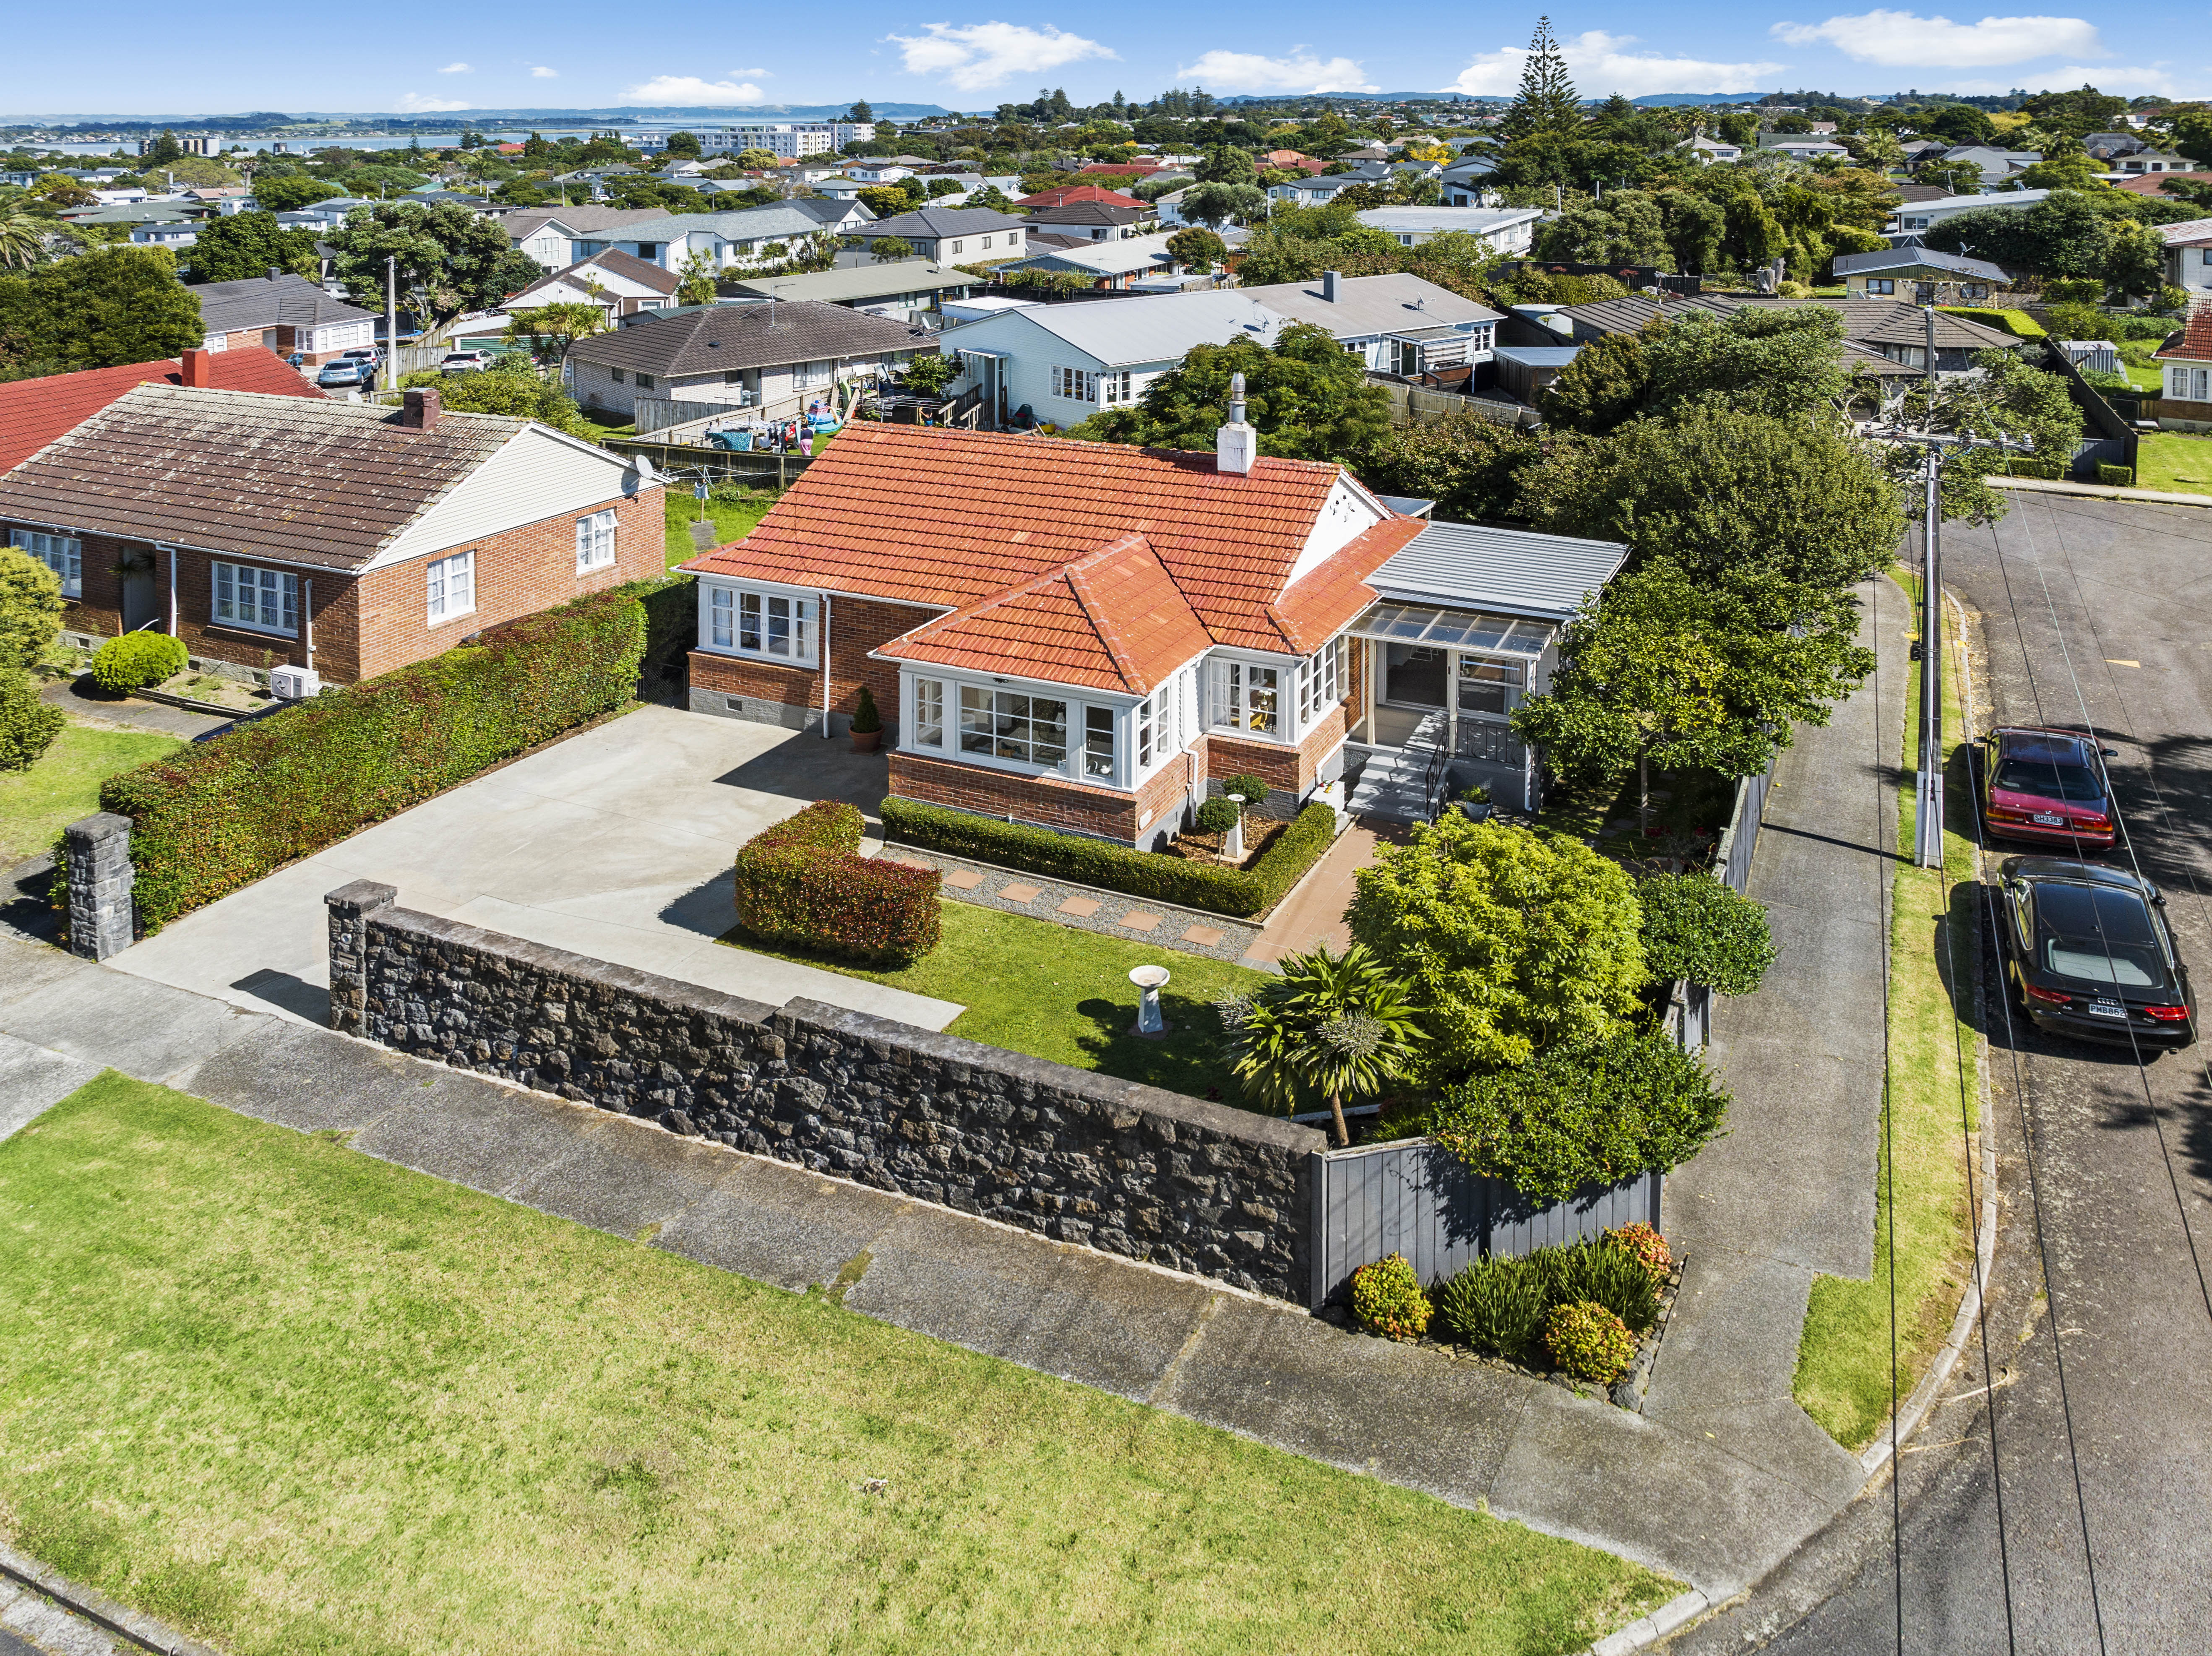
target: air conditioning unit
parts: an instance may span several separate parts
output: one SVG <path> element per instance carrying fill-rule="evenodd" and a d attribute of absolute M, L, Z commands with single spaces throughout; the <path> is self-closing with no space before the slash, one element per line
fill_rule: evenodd
<path fill-rule="evenodd" d="M 319 673 L 312 668 L 288 665 L 271 669 L 270 674 L 270 694 L 278 700 L 291 701 L 311 699 L 319 695 L 321 688 Z"/>

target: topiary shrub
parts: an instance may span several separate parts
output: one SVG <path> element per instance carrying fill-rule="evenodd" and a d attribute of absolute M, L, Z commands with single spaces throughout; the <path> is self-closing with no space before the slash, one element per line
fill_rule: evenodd
<path fill-rule="evenodd" d="M 1432 1307 L 1409 1262 L 1395 1253 L 1353 1273 L 1350 1287 L 1352 1312 L 1358 1323 L 1370 1332 L 1396 1340 L 1416 1341 L 1425 1332 L 1432 1314 Z"/>
<path fill-rule="evenodd" d="M 734 900 L 737 924 L 750 935 L 768 941 L 795 943 L 872 963 L 907 965 L 934 949 L 940 938 L 939 871 L 857 856 L 865 822 L 857 806 L 823 799 L 748 840 L 736 857 Z"/>
<path fill-rule="evenodd" d="M 1246 810 L 1255 810 L 1265 804 L 1270 796 L 1271 790 L 1264 779 L 1252 773 L 1238 773 L 1222 779 L 1222 796 L 1237 795 L 1243 798 Z"/>
<path fill-rule="evenodd" d="M 37 682 L 20 668 L 0 666 L 0 772 L 28 769 L 54 742 L 65 721 L 62 711 L 40 701 Z"/>
<path fill-rule="evenodd" d="M 1525 1198 L 1549 1204 L 1566 1201 L 1587 1185 L 1608 1186 L 1677 1166 L 1723 1131 L 1728 1097 L 1703 1065 L 1662 1036 L 1622 1032 L 1605 1039 L 1554 1048 L 1524 1065 L 1475 1078 L 1448 1090 L 1436 1113 L 1433 1136 L 1442 1146 L 1476 1172 L 1510 1185 Z"/>
<path fill-rule="evenodd" d="M 1327 803 L 1317 802 L 1304 808 L 1246 870 L 1261 887 L 1262 907 L 1271 907 L 1283 899 L 1334 841 L 1337 815 Z"/>
<path fill-rule="evenodd" d="M 2102 485 L 2118 488 L 2132 488 L 2136 484 L 2136 470 L 2130 467 L 2100 464 L 2098 468 L 2098 481 Z"/>
<path fill-rule="evenodd" d="M 1211 834 L 1224 834 L 1235 827 L 1241 818 L 1237 806 L 1229 799 L 1217 797 L 1206 799 L 1200 804 L 1196 812 L 1196 823 L 1199 830 Z"/>
<path fill-rule="evenodd" d="M 860 688 L 856 709 L 852 717 L 849 728 L 853 733 L 864 734 L 880 731 L 883 727 L 880 713 L 869 687 L 864 684 Z"/>
<path fill-rule="evenodd" d="M 96 684 L 112 694 L 124 695 L 166 680 L 185 668 L 189 653 L 181 640 L 166 634 L 137 630 L 106 641 L 96 653 L 90 671 Z"/>
<path fill-rule="evenodd" d="M 1564 1373 L 1576 1379 L 1609 1386 L 1626 1374 L 1635 1359 L 1635 1340 L 1620 1318 L 1601 1305 L 1585 1301 L 1556 1306 L 1546 1320 L 1543 1345 L 1556 1366 Z"/>
<path fill-rule="evenodd" d="M 1603 1232 L 1603 1240 L 1614 1248 L 1626 1252 L 1637 1259 L 1656 1286 L 1664 1282 L 1674 1264 L 1670 1250 L 1662 1235 L 1648 1223 L 1638 1222 Z"/>
<path fill-rule="evenodd" d="M 1641 934 L 1648 968 L 1661 980 L 1681 979 L 1708 986 L 1722 994 L 1735 996 L 1753 993 L 1778 954 L 1764 907 L 1708 874 L 1660 875 L 1646 877 L 1637 887 L 1642 917 Z"/>
<path fill-rule="evenodd" d="M 1526 1260 L 1491 1255 L 1468 1265 L 1436 1289 L 1434 1308 L 1449 1330 L 1474 1350 L 1520 1362 L 1534 1362 L 1541 1354 L 1541 1339 L 1550 1305 L 1542 1276 Z"/>

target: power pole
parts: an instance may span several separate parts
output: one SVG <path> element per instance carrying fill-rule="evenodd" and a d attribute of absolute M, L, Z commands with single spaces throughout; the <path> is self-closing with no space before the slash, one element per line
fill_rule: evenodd
<path fill-rule="evenodd" d="M 396 277 L 396 255 L 387 255 L 386 352 L 383 389 L 388 392 L 397 388 Z"/>

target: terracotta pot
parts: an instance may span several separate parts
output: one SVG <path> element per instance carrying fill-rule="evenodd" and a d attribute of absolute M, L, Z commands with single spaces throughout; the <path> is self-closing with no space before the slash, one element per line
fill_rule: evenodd
<path fill-rule="evenodd" d="M 878 730 L 868 731 L 852 731 L 850 734 L 853 749 L 858 752 L 868 752 L 875 750 L 881 740 L 882 731 Z"/>

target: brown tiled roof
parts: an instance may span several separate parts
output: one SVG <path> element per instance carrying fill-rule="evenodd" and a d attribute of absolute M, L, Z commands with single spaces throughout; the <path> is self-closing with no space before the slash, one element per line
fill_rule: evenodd
<path fill-rule="evenodd" d="M 2212 301 L 2198 301 L 2192 309 L 2184 329 L 2178 337 L 2170 338 L 2155 355 L 2160 358 L 2172 358 L 2198 361 L 2212 361 Z"/>
<path fill-rule="evenodd" d="M 1141 199 L 1093 185 L 1054 187 L 1043 191 L 1021 197 L 1012 204 L 1024 208 L 1060 207 L 1077 203 L 1091 203 L 1127 208 L 1145 206 Z"/>
<path fill-rule="evenodd" d="M 1342 471 L 1334 464 L 1261 457 L 1248 476 L 1218 471 L 1213 456 L 1070 440 L 888 425 L 850 426 L 810 467 L 744 541 L 703 555 L 684 567 L 913 604 L 969 610 L 1038 581 L 1133 536 L 1142 538 L 1214 642 L 1275 652 L 1307 653 L 1357 611 L 1356 578 L 1341 590 L 1312 585 L 1317 570 L 1285 594 L 1290 574 Z M 1388 537 L 1340 552 L 1329 564 L 1364 560 Z M 1419 522 L 1392 519 L 1382 526 L 1410 540 Z"/>
<path fill-rule="evenodd" d="M 137 385 L 155 382 L 182 384 L 182 362 L 173 359 L 20 380 L 0 385 L 0 473 L 7 470 L 112 402 Z M 256 391 L 325 402 L 325 395 L 283 360 L 267 349 L 251 348 L 204 354 L 214 389 Z"/>
<path fill-rule="evenodd" d="M 738 369 L 926 349 L 932 337 L 908 325 L 838 305 L 806 300 L 715 306 L 641 322 L 586 340 L 569 352 L 572 362 L 677 377 Z"/>
<path fill-rule="evenodd" d="M 148 384 L 137 386 L 0 478 L 0 516 L 131 538 L 166 541 L 348 572 L 365 566 L 380 549 L 532 422 L 502 416 L 447 412 L 428 432 L 402 426 L 400 409 L 386 406 Z"/>
<path fill-rule="evenodd" d="M 518 298 L 594 267 L 618 276 L 664 294 L 673 294 L 681 285 L 682 278 L 677 274 L 617 250 L 606 250 L 546 276 L 511 297 Z M 590 278 L 586 276 L 580 279 L 578 285 Z"/>

